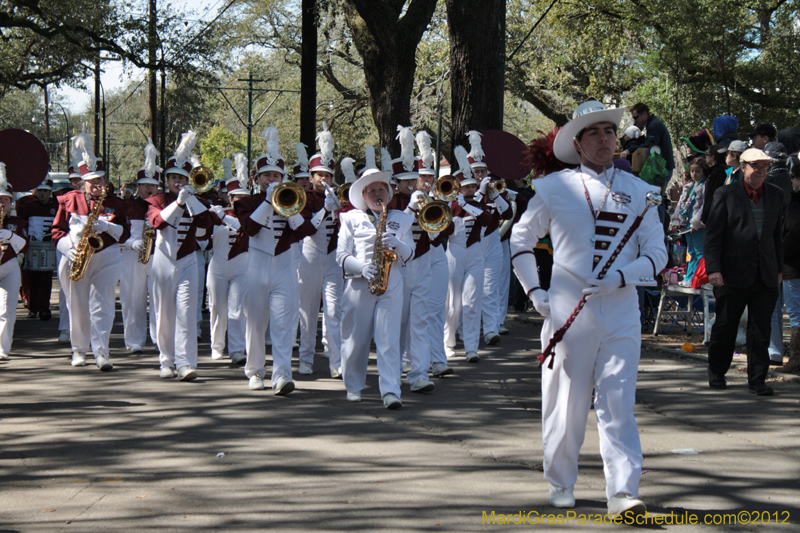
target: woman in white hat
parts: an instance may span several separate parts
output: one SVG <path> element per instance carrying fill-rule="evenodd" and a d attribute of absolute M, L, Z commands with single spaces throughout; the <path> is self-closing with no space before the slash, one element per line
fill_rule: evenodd
<path fill-rule="evenodd" d="M 246 358 L 245 351 L 246 320 L 243 311 L 244 286 L 248 260 L 249 240 L 234 212 L 235 204 L 240 200 L 250 196 L 250 192 L 247 188 L 247 164 L 245 154 L 237 153 L 234 157 L 238 176 L 232 177 L 231 162 L 227 157 L 222 163 L 225 170 L 227 197 L 230 205 L 226 208 L 214 205 L 210 209 L 223 223 L 214 226 L 211 241 L 213 253 L 208 267 L 207 282 L 209 300 L 212 359 L 218 360 L 223 358 L 227 335 L 228 354 L 233 364 L 242 364 Z"/>
<path fill-rule="evenodd" d="M 87 134 L 82 133 L 75 137 L 75 144 L 80 147 L 83 157 L 79 167 L 83 182 L 83 189 L 71 191 L 57 198 L 59 206 L 52 228 L 52 236 L 58 250 L 63 256 L 59 265 L 59 280 L 65 292 L 70 319 L 70 337 L 73 353 L 72 366 L 85 366 L 86 354 L 91 347 L 98 368 L 103 371 L 113 370 L 109 352 L 109 340 L 115 313 L 115 289 L 120 277 L 121 254 L 118 243 L 126 241 L 130 234 L 130 226 L 128 220 L 127 204 L 113 194 L 107 194 L 100 207 L 98 203 L 106 185 L 106 180 L 102 160 L 94 156 L 91 147 L 91 140 Z M 77 247 L 84 233 L 88 215 L 99 208 L 101 213 L 91 229 L 103 242 L 103 248 L 94 252 L 86 267 L 85 273 L 80 281 L 72 281 L 69 277 L 71 265 L 76 258 Z"/>
<path fill-rule="evenodd" d="M 0 225 L 0 361 L 7 361 L 11 350 L 16 314 L 16 308 L 21 280 L 20 266 L 17 260 L 18 255 L 24 253 L 27 243 L 26 220 L 9 216 L 13 202 L 13 195 L 8 189 L 8 184 L 5 174 L 5 164 L 0 161 L 0 217 L 2 221 Z"/>
<path fill-rule="evenodd" d="M 361 391 L 365 388 L 370 341 L 375 338 L 380 392 L 385 408 L 396 409 L 402 407 L 400 396 L 401 363 L 400 344 L 400 323 L 403 301 L 403 280 L 398 268 L 410 261 L 413 255 L 413 241 L 410 234 L 413 217 L 397 210 L 386 210 L 385 231 L 379 235 L 380 219 L 392 197 L 390 180 L 392 172 L 368 170 L 349 188 L 349 199 L 354 209 L 340 214 L 340 229 L 337 250 L 337 261 L 342 268 L 346 280 L 342 302 L 342 370 L 348 401 L 355 402 L 361 401 Z M 376 240 L 386 249 L 393 250 L 398 256 L 392 263 L 384 294 L 374 296 L 369 290 L 370 282 L 379 272 L 373 260 Z"/>
<path fill-rule="evenodd" d="M 512 264 L 520 282 L 539 313 L 546 317 L 542 332 L 542 347 L 547 346 L 556 332 L 578 311 L 573 323 L 556 347 L 552 367 L 542 366 L 542 423 L 545 478 L 550 482 L 550 504 L 565 509 L 575 505 L 573 489 L 578 473 L 578 456 L 583 443 L 589 409 L 593 400 L 600 440 L 600 449 L 605 471 L 609 514 L 618 515 L 625 513 L 645 514 L 645 505 L 637 498 L 642 465 L 642 456 L 634 412 L 637 371 L 641 347 L 641 332 L 636 285 L 651 285 L 667 261 L 663 228 L 646 195 L 652 192 L 657 200 L 661 192 L 628 173 L 613 167 L 616 131 L 624 109 L 607 109 L 596 100 L 581 104 L 555 138 L 553 154 L 564 163 L 581 166 L 542 177 L 535 182 L 536 193 L 513 231 L 511 239 Z M 549 292 L 540 288 L 533 248 L 549 231 L 553 244 L 553 270 Z M 618 250 L 624 236 L 641 215 L 641 224 L 624 247 Z M 585 295 L 587 299 L 582 310 L 576 307 Z"/>

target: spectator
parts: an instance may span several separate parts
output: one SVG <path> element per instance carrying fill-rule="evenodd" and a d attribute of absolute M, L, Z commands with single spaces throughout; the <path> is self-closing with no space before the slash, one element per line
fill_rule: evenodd
<path fill-rule="evenodd" d="M 694 158 L 697 154 L 706 155 L 710 147 L 710 146 L 714 144 L 713 140 L 707 129 L 703 129 L 689 137 L 680 137 L 686 144 L 688 148 L 687 158 Z"/>
<path fill-rule="evenodd" d="M 759 124 L 754 130 L 748 134 L 752 141 L 753 147 L 762 150 L 764 150 L 767 144 L 771 142 L 775 142 L 777 138 L 777 131 L 775 127 L 770 124 Z"/>
<path fill-rule="evenodd" d="M 634 125 L 644 132 L 637 140 L 638 142 L 632 143 L 629 149 L 624 150 L 619 157 L 629 159 L 633 151 L 639 148 L 649 148 L 653 146 L 658 146 L 661 151 L 661 157 L 665 159 L 666 174 L 657 185 L 662 185 L 671 177 L 674 170 L 674 166 L 673 149 L 669 132 L 663 122 L 654 115 L 649 113 L 649 107 L 643 103 L 637 103 L 629 110 L 634 121 Z"/>
<path fill-rule="evenodd" d="M 636 145 L 639 141 L 638 140 L 641 135 L 641 130 L 636 126 L 634 125 L 627 128 L 624 132 L 621 142 L 623 150 L 627 150 L 629 154 L 636 150 Z M 630 151 L 629 149 L 633 147 Z"/>
<path fill-rule="evenodd" d="M 712 328 L 708 354 L 709 366 L 708 370 L 709 386 L 713 389 L 726 389 L 725 375 L 730 367 L 740 318 L 745 308 L 749 310 L 747 354 L 749 392 L 761 396 L 770 396 L 774 392 L 765 382 L 769 366 L 768 348 L 770 333 L 770 318 L 776 302 L 783 269 L 782 192 L 775 186 L 764 183 L 771 160 L 762 150 L 750 149 L 741 154 L 743 179 L 716 190 L 708 222 L 704 247 L 706 267 L 716 300 L 716 321 Z"/>
<path fill-rule="evenodd" d="M 703 244 L 705 233 L 705 224 L 702 223 L 701 218 L 705 197 L 705 161 L 698 158 L 691 162 L 689 170 L 691 179 L 684 185 L 682 193 L 671 219 L 671 232 L 690 230 L 686 234 L 687 250 L 691 257 L 684 278 L 678 285 L 684 287 L 691 287 L 691 282 L 698 264 L 703 255 Z"/>
<path fill-rule="evenodd" d="M 789 361 L 777 370 L 784 372 L 798 372 L 800 368 L 800 160 L 796 157 L 791 157 L 788 163 L 790 169 L 792 188 L 791 201 L 786 211 L 783 233 L 784 259 L 783 294 L 791 329 L 791 335 L 789 343 Z"/>
<path fill-rule="evenodd" d="M 725 184 L 727 176 L 726 168 L 729 166 L 726 163 L 727 150 L 722 145 L 716 144 L 709 148 L 706 157 L 706 164 L 708 168 L 705 190 L 706 201 L 704 202 L 701 219 L 702 224 L 706 226 L 714 195 L 717 189 Z"/>
<path fill-rule="evenodd" d="M 794 127 L 789 127 L 783 129 L 778 132 L 778 141 L 786 147 L 789 156 L 796 156 L 800 150 L 800 128 Z"/>
<path fill-rule="evenodd" d="M 739 122 L 735 117 L 727 115 L 714 118 L 713 125 L 713 134 L 718 144 L 727 147 L 732 141 L 739 140 L 737 130 Z"/>
<path fill-rule="evenodd" d="M 738 140 L 734 140 L 727 146 L 726 155 L 726 165 L 730 168 L 726 169 L 727 177 L 725 184 L 729 184 L 736 181 L 741 181 L 742 175 L 740 168 L 740 156 L 747 148 L 746 144 L 742 141 Z"/>

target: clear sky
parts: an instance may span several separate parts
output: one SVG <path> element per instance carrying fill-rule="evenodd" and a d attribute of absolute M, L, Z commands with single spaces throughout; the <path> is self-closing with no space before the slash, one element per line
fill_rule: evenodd
<path fill-rule="evenodd" d="M 207 21 L 214 17 L 220 7 L 226 4 L 226 0 L 170 0 L 175 8 L 185 11 L 194 11 L 195 15 L 190 16 L 190 24 L 197 20 Z M 92 92 L 94 91 L 94 78 L 89 78 L 83 82 L 87 86 L 87 90 L 77 90 L 67 87 L 56 90 L 56 94 L 67 99 L 63 104 L 73 113 L 83 113 L 90 104 Z M 130 79 L 141 80 L 144 75 L 144 71 L 137 69 L 129 76 L 123 76 L 123 66 L 117 62 L 107 62 L 102 67 L 104 71 L 101 75 L 101 83 L 106 91 L 111 91 L 126 85 Z M 148 5 L 146 1 L 140 0 L 144 6 Z M 198 29 L 203 27 L 198 24 Z"/>

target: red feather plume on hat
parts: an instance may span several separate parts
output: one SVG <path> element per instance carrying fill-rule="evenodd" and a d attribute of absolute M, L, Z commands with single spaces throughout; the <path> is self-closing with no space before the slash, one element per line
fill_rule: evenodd
<path fill-rule="evenodd" d="M 558 172 L 568 168 L 572 168 L 572 166 L 561 161 L 555 156 L 553 148 L 555 138 L 560 128 L 556 127 L 547 134 L 540 130 L 536 131 L 542 136 L 531 140 L 525 153 L 526 157 L 526 164 L 530 166 L 534 175 L 534 179 L 542 177 L 554 172 Z"/>

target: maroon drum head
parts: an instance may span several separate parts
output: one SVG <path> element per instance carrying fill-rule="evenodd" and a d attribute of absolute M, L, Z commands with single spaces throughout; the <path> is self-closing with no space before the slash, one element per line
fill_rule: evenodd
<path fill-rule="evenodd" d="M 5 129 L 0 132 L 0 161 L 6 164 L 6 176 L 14 192 L 24 192 L 29 191 L 43 182 L 49 170 L 49 156 L 45 147 L 32 133 L 19 129 Z"/>
<path fill-rule="evenodd" d="M 509 180 L 518 180 L 526 178 L 532 169 L 526 162 L 526 153 L 527 147 L 524 142 L 512 134 L 501 130 L 490 130 L 483 133 L 482 140 L 482 147 L 485 154 L 484 161 L 492 175 Z"/>

